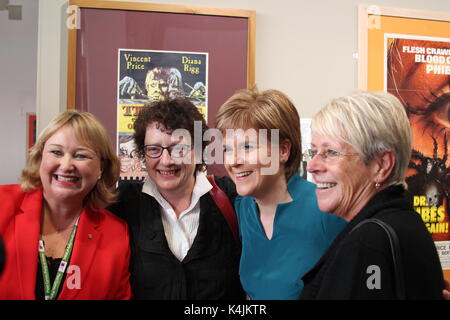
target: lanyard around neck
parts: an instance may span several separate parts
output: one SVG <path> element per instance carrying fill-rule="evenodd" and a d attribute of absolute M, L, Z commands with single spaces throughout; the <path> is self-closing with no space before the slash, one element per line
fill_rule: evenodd
<path fill-rule="evenodd" d="M 63 275 L 69 262 L 73 247 L 74 241 L 75 236 L 78 224 L 79 216 L 74 225 L 67 245 L 66 246 L 63 257 L 59 265 L 58 271 L 52 286 L 51 285 L 50 276 L 47 261 L 45 255 L 45 247 L 41 232 L 39 243 L 39 257 L 41 265 L 43 275 L 45 296 L 45 300 L 55 300 L 60 286 Z"/>

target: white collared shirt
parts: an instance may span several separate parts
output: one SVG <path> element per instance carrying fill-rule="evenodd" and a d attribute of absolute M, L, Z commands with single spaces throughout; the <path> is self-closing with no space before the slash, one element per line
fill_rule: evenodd
<path fill-rule="evenodd" d="M 180 262 L 184 259 L 192 245 L 198 230 L 200 213 L 200 197 L 209 192 L 213 188 L 206 177 L 206 172 L 197 172 L 195 184 L 193 190 L 189 207 L 185 210 L 177 217 L 175 212 L 172 207 L 161 195 L 153 181 L 147 177 L 142 189 L 143 192 L 155 198 L 159 205 L 164 229 L 169 248 Z"/>

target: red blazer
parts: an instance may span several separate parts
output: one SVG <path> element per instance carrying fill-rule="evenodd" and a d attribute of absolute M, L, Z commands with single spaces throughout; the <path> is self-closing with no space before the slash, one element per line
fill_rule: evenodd
<path fill-rule="evenodd" d="M 128 228 L 126 223 L 106 210 L 94 211 L 86 208 L 81 212 L 73 250 L 65 279 L 58 300 L 78 299 L 82 300 L 95 299 L 131 299 L 131 292 L 129 278 L 129 262 L 130 254 Z M 0 299 L 35 299 L 36 276 L 38 265 L 38 246 L 43 198 L 41 189 L 28 193 L 23 192 L 19 185 L 0 186 L 0 234 L 3 238 L 6 250 L 6 261 L 4 270 L 0 277 Z"/>

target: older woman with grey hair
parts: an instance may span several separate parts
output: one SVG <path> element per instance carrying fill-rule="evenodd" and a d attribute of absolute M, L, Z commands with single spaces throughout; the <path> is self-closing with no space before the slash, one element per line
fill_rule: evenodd
<path fill-rule="evenodd" d="M 314 268 L 303 277 L 305 284 L 301 299 L 442 299 L 443 277 L 440 262 L 432 239 L 421 219 L 404 195 L 406 187 L 405 176 L 411 154 L 411 134 L 409 122 L 403 106 L 393 95 L 386 93 L 358 93 L 348 96 L 334 99 L 315 115 L 312 122 L 312 142 L 309 154 L 311 158 L 307 168 L 316 183 L 316 192 L 319 208 L 343 218 L 349 222 Z"/>

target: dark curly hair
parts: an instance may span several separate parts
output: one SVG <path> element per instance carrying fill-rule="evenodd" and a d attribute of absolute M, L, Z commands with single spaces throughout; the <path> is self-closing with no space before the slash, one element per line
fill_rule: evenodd
<path fill-rule="evenodd" d="M 157 123 L 161 125 L 160 130 L 170 134 L 177 129 L 186 129 L 191 135 L 192 139 L 194 139 L 194 121 L 201 121 L 202 125 L 202 155 L 209 141 L 203 141 L 204 134 L 208 127 L 202 115 L 196 106 L 188 100 L 184 98 L 177 98 L 177 99 L 158 101 L 144 106 L 134 123 L 134 128 L 135 132 L 133 136 L 136 147 L 140 157 L 145 158 L 145 136 L 148 125 L 152 123 Z M 201 170 L 204 164 L 197 164 L 196 171 Z"/>

